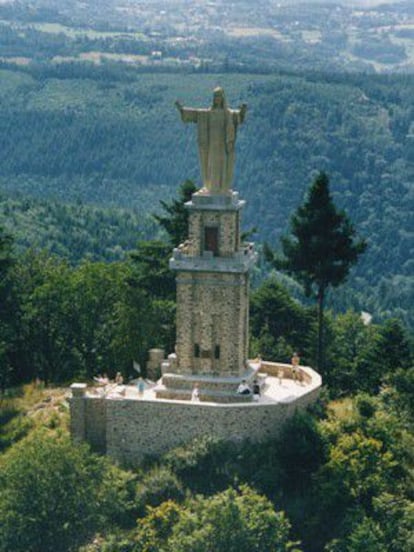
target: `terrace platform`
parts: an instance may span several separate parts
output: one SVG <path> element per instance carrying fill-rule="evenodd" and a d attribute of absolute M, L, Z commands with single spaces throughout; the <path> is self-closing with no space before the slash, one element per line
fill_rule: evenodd
<path fill-rule="evenodd" d="M 184 402 L 196 405 L 201 403 L 215 405 L 222 404 L 228 406 L 232 404 L 250 406 L 294 403 L 298 399 L 318 389 L 321 385 L 321 377 L 310 367 L 300 366 L 297 380 L 293 378 L 292 366 L 289 364 L 262 362 L 256 373 L 261 386 L 261 396 L 255 401 L 252 396 L 237 395 L 237 388 L 241 378 L 213 378 L 198 376 L 186 377 L 185 380 L 172 374 L 164 375 L 163 380 L 167 375 L 167 381 L 171 387 L 165 387 L 161 381 L 157 382 L 146 381 L 144 392 L 140 394 L 137 387 L 134 383 L 120 386 L 110 384 L 104 388 L 88 388 L 85 396 L 105 398 L 109 400 L 126 400 L 158 402 Z M 192 386 L 196 383 L 200 386 L 200 402 L 191 403 Z M 250 361 L 251 365 L 255 366 L 254 361 Z"/>

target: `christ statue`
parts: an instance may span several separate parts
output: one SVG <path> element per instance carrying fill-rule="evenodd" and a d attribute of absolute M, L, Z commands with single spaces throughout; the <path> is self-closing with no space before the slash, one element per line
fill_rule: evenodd
<path fill-rule="evenodd" d="M 243 123 L 247 108 L 246 104 L 242 104 L 239 109 L 235 110 L 228 108 L 223 88 L 215 88 L 213 98 L 213 105 L 209 108 L 196 109 L 184 107 L 177 101 L 176 106 L 180 112 L 183 123 L 193 122 L 197 124 L 198 136 L 198 145 L 202 180 L 204 188 L 214 193 L 223 193 L 231 189 L 235 154 L 235 144 L 238 124 Z"/>

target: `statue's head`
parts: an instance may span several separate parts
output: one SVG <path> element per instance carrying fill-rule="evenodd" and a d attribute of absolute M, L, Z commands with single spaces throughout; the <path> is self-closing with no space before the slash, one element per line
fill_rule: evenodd
<path fill-rule="evenodd" d="M 214 89 L 213 94 L 213 108 L 220 108 L 224 109 L 226 106 L 225 96 L 224 91 L 221 87 L 218 87 Z"/>

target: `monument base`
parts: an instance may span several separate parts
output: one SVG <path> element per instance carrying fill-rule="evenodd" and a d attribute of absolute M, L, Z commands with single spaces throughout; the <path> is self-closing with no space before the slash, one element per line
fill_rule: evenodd
<path fill-rule="evenodd" d="M 258 443 L 278 436 L 287 420 L 291 418 L 297 410 L 302 410 L 315 401 L 318 397 L 322 381 L 320 375 L 308 367 L 299 367 L 299 378 L 294 377 L 291 365 L 267 362 L 262 362 L 259 377 L 265 378 L 262 393 L 258 399 L 244 402 L 239 395 L 237 403 L 220 404 L 217 400 L 194 402 L 187 400 L 156 398 L 156 387 L 148 386 L 143 394 L 134 386 L 124 386 L 124 393 L 114 392 L 98 395 L 93 390 L 73 384 L 71 402 L 71 437 L 77 442 L 86 441 L 96 450 L 107 454 L 123 465 L 136 466 L 148 455 L 159 455 L 203 435 L 208 435 L 218 439 L 237 441 L 247 439 Z"/>
<path fill-rule="evenodd" d="M 243 403 L 252 401 L 252 394 L 248 395 L 241 395 L 237 391 L 240 384 L 244 379 L 252 390 L 254 379 L 262 380 L 264 378 L 259 374 L 260 366 L 260 362 L 255 363 L 249 363 L 248 367 L 244 373 L 240 376 L 233 376 L 221 377 L 217 375 L 184 374 L 168 373 L 164 373 L 161 380 L 154 389 L 156 398 L 166 399 L 187 400 L 191 400 L 193 390 L 197 385 L 199 393 L 199 400 L 203 402 L 230 403 Z"/>

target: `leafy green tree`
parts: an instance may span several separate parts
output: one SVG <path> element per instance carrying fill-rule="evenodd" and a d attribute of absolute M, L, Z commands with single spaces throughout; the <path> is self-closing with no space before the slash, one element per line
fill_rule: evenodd
<path fill-rule="evenodd" d="M 11 251 L 12 253 L 12 245 L 13 241 L 10 235 L 6 233 L 2 227 L 0 227 L 0 285 L 4 285 L 4 281 L 9 269 L 12 262 Z"/>
<path fill-rule="evenodd" d="M 106 524 L 110 524 L 112 519 L 120 519 L 127 514 L 128 506 L 127 495 L 122 492 L 127 482 L 117 469 L 110 466 L 106 459 L 91 454 L 86 447 L 74 447 L 68 437 L 58 436 L 37 431 L 15 445 L 0 458 L 0 486 L 2 490 L 0 497 L 0 552 L 53 552 L 58 549 L 63 552 L 72 550 L 89 536 Z"/>
<path fill-rule="evenodd" d="M 131 369 L 133 359 L 143 362 L 150 347 L 164 344 L 156 341 L 161 334 L 156 332 L 157 323 L 161 326 L 166 318 L 169 323 L 173 315 L 169 310 L 157 308 L 136 280 L 136 270 L 131 262 L 95 263 L 85 261 L 75 268 L 56 258 L 43 255 L 30 254 L 22 257 L 13 269 L 16 289 L 20 299 L 19 312 L 15 313 L 18 323 L 18 355 L 15 359 L 16 382 L 27 381 L 37 376 L 48 382 L 65 382 L 77 377 L 90 378 L 98 372 L 107 372 L 112 375 L 120 369 L 126 376 Z M 166 338 L 163 331 L 161 338 Z"/>
<path fill-rule="evenodd" d="M 184 241 L 188 234 L 188 211 L 185 206 L 186 201 L 190 201 L 192 194 L 198 190 L 191 181 L 187 180 L 179 188 L 179 198 L 174 200 L 170 203 L 163 201 L 159 202 L 166 213 L 165 215 L 154 215 L 154 217 L 168 234 L 168 243 L 161 240 L 150 240 L 138 242 L 136 250 L 130 253 L 130 257 L 135 270 L 130 279 L 131 286 L 144 290 L 152 302 L 152 317 L 159 324 L 154 333 L 158 339 L 157 345 L 172 351 L 175 340 L 175 275 L 169 268 L 169 259 L 171 255 L 171 249 Z"/>
<path fill-rule="evenodd" d="M 43 267 L 44 271 L 43 275 L 44 281 L 36 287 L 22 306 L 22 319 L 25 342 L 24 346 L 29 356 L 28 362 L 32 364 L 33 376 L 39 377 L 47 384 L 53 381 L 63 381 L 70 376 L 70 367 L 74 364 L 73 353 L 73 341 L 72 337 L 77 328 L 70 325 L 73 318 L 73 306 L 70 282 L 71 270 L 67 263 L 50 258 Z"/>
<path fill-rule="evenodd" d="M 290 525 L 284 513 L 275 511 L 269 501 L 246 486 L 238 491 L 231 489 L 218 494 L 210 498 L 196 500 L 188 509 L 181 513 L 178 523 L 174 526 L 171 537 L 168 542 L 172 550 L 179 552 L 244 552 L 265 550 L 271 552 L 292 550 L 294 546 L 289 540 Z"/>
<path fill-rule="evenodd" d="M 266 358 L 283 360 L 288 361 L 294 350 L 299 350 L 302 354 L 307 351 L 313 332 L 312 315 L 310 311 L 302 307 L 298 302 L 291 298 L 287 290 L 274 278 L 268 278 L 252 294 L 250 304 L 250 316 L 251 326 L 256 352 L 266 356 Z"/>
<path fill-rule="evenodd" d="M 389 319 L 380 327 L 377 339 L 375 345 L 374 355 L 376 358 L 377 362 L 381 364 L 384 375 L 391 374 L 399 368 L 406 369 L 410 367 L 413 359 L 406 333 L 399 319 Z"/>
<path fill-rule="evenodd" d="M 378 524 L 370 518 L 366 517 L 351 531 L 347 538 L 341 539 L 336 539 L 325 547 L 326 552 L 389 552 L 390 549 L 384 541 L 384 536 Z"/>
<path fill-rule="evenodd" d="M 331 323 L 331 337 L 326 348 L 326 363 L 330 365 L 330 391 L 333 396 L 342 396 L 362 390 L 372 389 L 369 384 L 371 372 L 378 372 L 377 364 L 368 361 L 374 346 L 378 332 L 378 326 L 371 324 L 365 325 L 359 313 L 350 310 L 345 313 L 330 317 Z"/>
<path fill-rule="evenodd" d="M 162 465 L 154 467 L 145 473 L 143 477 L 136 487 L 135 504 L 140 515 L 143 516 L 146 510 L 149 506 L 156 507 L 168 500 L 174 500 L 178 502 L 184 498 L 184 489 L 181 482 L 175 473 L 167 467 Z"/>
<path fill-rule="evenodd" d="M 247 552 L 254 551 L 283 552 L 300 550 L 289 539 L 290 525 L 284 513 L 275 511 L 270 501 L 259 495 L 247 486 L 243 486 L 238 490 L 230 489 L 207 498 L 198 497 L 190 501 L 186 506 L 179 508 L 165 502 L 157 509 L 149 511 L 150 520 L 144 519 L 138 531 L 138 542 L 145 536 L 145 544 L 137 547 L 136 552 L 164 551 L 185 552 Z M 155 528 L 153 519 L 162 512 L 164 523 L 157 520 Z M 152 527 L 152 531 L 148 531 L 148 521 Z"/>
<path fill-rule="evenodd" d="M 381 531 L 372 533 L 381 545 L 385 544 L 391 552 L 405 550 L 401 545 L 410 533 L 408 529 L 413 513 L 411 491 L 411 473 L 413 441 L 407 420 L 395 408 L 391 390 L 386 388 L 376 397 L 359 394 L 353 402 L 347 399 L 332 404 L 337 414 L 330 411 L 329 418 L 318 423 L 324 440 L 326 459 L 313 476 L 309 488 L 308 500 L 304 504 L 310 514 L 304 518 L 302 538 L 311 552 L 319 552 L 327 542 L 331 542 L 329 550 L 340 552 L 350 550 L 351 534 L 355 545 L 362 546 L 363 536 L 370 532 L 366 529 L 371 523 Z M 364 518 L 370 518 L 368 523 L 363 522 Z"/>
<path fill-rule="evenodd" d="M 387 549 L 392 552 L 411 552 L 414 548 L 414 534 L 412 530 L 414 523 L 414 500 L 401 495 L 401 493 L 384 493 L 373 499 L 373 516 L 381 528 Z"/>
<path fill-rule="evenodd" d="M 399 369 L 393 373 L 389 379 L 391 384 L 394 386 L 396 392 L 393 394 L 395 406 L 402 416 L 408 420 L 406 421 L 413 423 L 414 421 L 414 366 L 407 369 Z"/>
<path fill-rule="evenodd" d="M 294 490 L 304 491 L 309 484 L 312 476 L 325 461 L 324 441 L 319 428 L 314 417 L 310 416 L 309 414 L 297 413 L 293 418 L 289 420 L 283 428 L 280 439 L 280 447 L 278 453 L 278 459 L 283 475 L 283 483 L 288 492 Z"/>
<path fill-rule="evenodd" d="M 318 366 L 320 370 L 324 370 L 323 348 L 324 344 L 323 333 L 323 318 L 326 295 L 329 287 L 337 287 L 345 280 L 352 266 L 365 249 L 366 245 L 364 241 L 356 239 L 355 231 L 346 214 L 337 210 L 330 194 L 328 176 L 324 173 L 320 173 L 315 179 L 309 190 L 308 197 L 304 204 L 299 207 L 291 219 L 291 230 L 292 236 L 282 238 L 282 243 L 284 259 L 278 261 L 268 249 L 268 257 L 275 263 L 277 267 L 286 271 L 304 285 L 305 292 L 308 296 L 315 295 L 317 299 L 318 309 Z"/>
<path fill-rule="evenodd" d="M 166 543 L 172 532 L 174 525 L 178 522 L 182 507 L 171 500 L 164 502 L 156 508 L 148 506 L 146 517 L 140 520 L 137 533 L 134 537 L 133 544 L 130 549 L 133 552 L 166 552 L 173 549 L 166 547 Z"/>
<path fill-rule="evenodd" d="M 380 388 L 381 384 L 393 381 L 393 375 L 400 370 L 408 370 L 412 363 L 412 355 L 406 333 L 400 321 L 396 319 L 389 319 L 381 325 L 370 326 L 366 332 L 366 341 L 362 343 L 358 352 L 356 370 L 356 382 L 358 382 L 358 388 L 372 394 L 377 394 Z"/>

